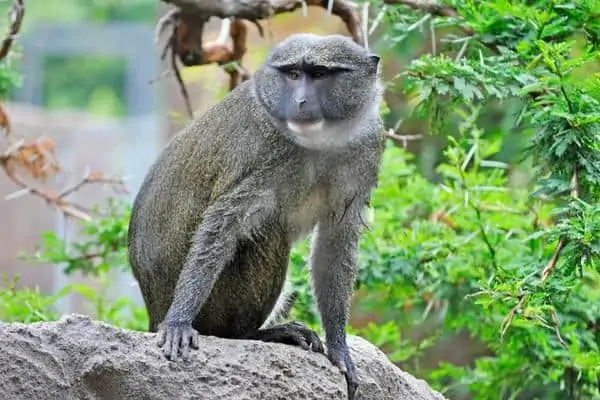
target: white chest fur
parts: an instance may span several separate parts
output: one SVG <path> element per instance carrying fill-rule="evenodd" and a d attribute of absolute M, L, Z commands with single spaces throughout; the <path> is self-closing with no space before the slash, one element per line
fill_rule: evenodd
<path fill-rule="evenodd" d="M 303 199 L 297 202 L 297 204 L 287 216 L 285 222 L 288 229 L 290 242 L 294 242 L 302 239 L 311 232 L 320 217 L 325 215 L 329 211 L 328 202 L 328 197 L 326 191 L 322 188 L 315 188 Z"/>

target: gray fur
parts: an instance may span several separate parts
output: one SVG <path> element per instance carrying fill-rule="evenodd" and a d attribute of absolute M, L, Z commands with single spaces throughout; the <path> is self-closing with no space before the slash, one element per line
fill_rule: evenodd
<path fill-rule="evenodd" d="M 345 372 L 349 383 L 349 395 L 353 397 L 357 381 L 346 343 L 345 329 L 356 271 L 356 252 L 362 226 L 362 212 L 376 183 L 383 149 L 382 127 L 378 111 L 381 98 L 376 57 L 343 36 L 292 35 L 276 47 L 252 79 L 240 85 L 176 136 L 150 169 L 134 202 L 129 231 L 129 259 L 149 312 L 151 331 L 159 331 L 159 342 L 168 358 L 187 357 L 189 344 L 197 346 L 197 334 L 276 341 L 290 335 L 292 343 L 319 349 L 318 337 L 298 324 L 269 327 L 278 316 L 268 317 L 285 299 L 280 298 L 285 283 L 291 245 L 315 230 L 310 259 L 314 291 L 326 336 L 328 357 Z M 282 111 L 286 96 L 293 97 L 290 88 L 299 89 L 299 82 L 290 82 L 276 69 L 277 65 L 308 61 L 329 66 L 344 66 L 352 69 L 317 83 L 319 90 L 313 90 L 311 79 L 304 81 L 302 90 L 314 93 L 306 102 L 313 115 L 303 121 L 325 120 L 321 131 L 298 134 L 287 128 L 286 123 L 295 119 L 288 107 Z"/>

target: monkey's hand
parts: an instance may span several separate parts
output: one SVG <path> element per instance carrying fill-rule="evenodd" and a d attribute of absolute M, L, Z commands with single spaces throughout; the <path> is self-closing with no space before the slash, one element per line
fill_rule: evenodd
<path fill-rule="evenodd" d="M 354 399 L 360 382 L 357 376 L 355 367 L 349 352 L 347 345 L 327 345 L 327 354 L 330 361 L 341 370 L 345 377 L 347 385 L 348 399 L 352 400 Z"/>
<path fill-rule="evenodd" d="M 189 357 L 189 350 L 190 346 L 195 349 L 199 349 L 199 333 L 192 327 L 190 323 L 165 321 L 161 325 L 158 332 L 158 346 L 163 348 L 163 353 L 168 360 L 176 361 L 180 355 L 183 360 L 187 360 Z"/>

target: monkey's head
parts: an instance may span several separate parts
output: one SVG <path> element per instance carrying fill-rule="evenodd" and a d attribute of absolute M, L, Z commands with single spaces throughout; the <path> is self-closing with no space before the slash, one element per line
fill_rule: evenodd
<path fill-rule="evenodd" d="M 381 95 L 379 84 L 379 57 L 356 43 L 349 38 L 341 35 L 318 36 L 311 34 L 295 34 L 283 41 L 271 51 L 264 63 L 254 76 L 254 88 L 259 101 L 269 114 L 273 117 L 284 132 L 301 145 L 315 149 L 319 148 L 343 145 L 365 130 L 351 129 L 369 113 L 377 113 Z"/>

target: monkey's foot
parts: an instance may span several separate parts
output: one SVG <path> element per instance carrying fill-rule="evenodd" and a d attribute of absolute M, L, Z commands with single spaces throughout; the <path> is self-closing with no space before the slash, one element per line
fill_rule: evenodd
<path fill-rule="evenodd" d="M 189 323 L 169 322 L 165 322 L 159 327 L 158 336 L 158 346 L 163 348 L 163 353 L 168 360 L 176 361 L 180 354 L 183 360 L 187 360 L 189 357 L 189 348 L 191 347 L 195 349 L 199 349 L 199 334 Z"/>
<path fill-rule="evenodd" d="M 285 343 L 283 344 L 297 345 L 306 350 L 312 349 L 313 352 L 324 353 L 324 346 L 318 335 L 312 330 L 300 323 L 295 321 L 256 331 L 256 333 L 249 337 L 249 339 L 260 340 L 266 342 Z"/>
<path fill-rule="evenodd" d="M 346 380 L 347 386 L 348 400 L 354 400 L 360 382 L 357 376 L 354 364 L 349 352 L 347 345 L 338 346 L 332 345 L 328 345 L 327 355 L 332 364 L 338 367 L 344 375 Z"/>

